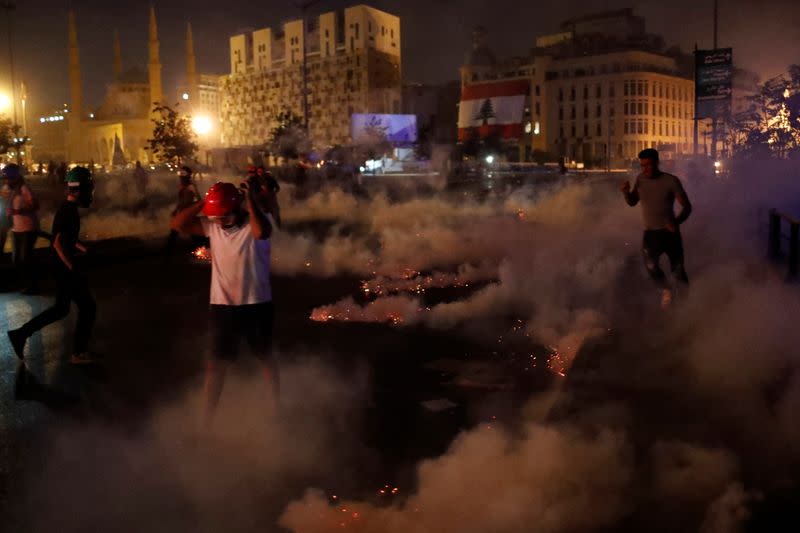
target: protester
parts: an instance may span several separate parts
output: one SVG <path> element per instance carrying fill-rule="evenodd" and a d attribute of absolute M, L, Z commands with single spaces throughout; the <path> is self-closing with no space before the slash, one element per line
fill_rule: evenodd
<path fill-rule="evenodd" d="M 96 304 L 89 288 L 88 279 L 76 256 L 78 252 L 86 252 L 86 246 L 79 241 L 80 224 L 79 207 L 89 207 L 93 200 L 94 184 L 90 171 L 83 167 L 75 167 L 67 173 L 67 189 L 66 198 L 55 215 L 52 230 L 53 239 L 52 246 L 53 273 L 56 281 L 56 299 L 54 305 L 29 321 L 20 328 L 8 332 L 9 339 L 16 354 L 20 359 L 24 359 L 24 349 L 28 338 L 46 326 L 64 318 L 69 314 L 71 302 L 75 302 L 78 308 L 78 317 L 75 332 L 71 363 L 76 364 L 93 362 L 93 358 L 87 350 L 96 314 Z"/>
<path fill-rule="evenodd" d="M 683 244 L 679 226 L 686 221 L 691 214 L 692 206 L 680 180 L 675 176 L 661 171 L 659 167 L 659 155 L 656 149 L 645 149 L 639 153 L 641 172 L 636 179 L 632 189 L 627 180 L 622 183 L 620 188 L 628 205 L 634 206 L 640 203 L 644 225 L 643 248 L 644 263 L 651 277 L 662 289 L 662 307 L 668 307 L 672 300 L 672 289 L 659 265 L 660 256 L 665 253 L 669 260 L 673 277 L 681 284 L 688 285 L 688 276 L 685 269 Z M 676 201 L 683 207 L 679 214 L 675 216 L 674 205 Z"/>
<path fill-rule="evenodd" d="M 232 183 L 217 183 L 209 189 L 205 199 L 179 212 L 172 220 L 172 229 L 184 233 L 208 236 L 210 240 L 212 269 L 210 295 L 211 356 L 207 365 L 205 384 L 206 403 L 205 420 L 210 423 L 219 400 L 228 366 L 239 355 L 241 342 L 246 341 L 251 351 L 260 361 L 264 379 L 271 388 L 276 406 L 279 398 L 279 383 L 278 366 L 273 358 L 271 349 L 274 314 L 270 276 L 271 236 L 273 227 L 268 218 L 275 213 L 266 213 L 259 205 L 257 180 L 252 176 L 242 187 L 242 192 Z M 202 213 L 205 218 L 197 218 Z"/>
<path fill-rule="evenodd" d="M 193 172 L 191 168 L 187 166 L 183 166 L 179 171 L 178 196 L 177 204 L 172 214 L 174 216 L 179 212 L 199 201 L 200 197 L 196 187 L 193 181 Z M 166 253 L 166 257 L 170 257 L 177 243 L 179 235 L 178 231 L 171 229 L 167 240 Z M 202 244 L 202 237 L 192 236 L 192 243 L 195 248 Z"/>
<path fill-rule="evenodd" d="M 35 294 L 38 290 L 38 277 L 33 258 L 33 252 L 39 233 L 39 222 L 37 214 L 39 207 L 37 200 L 23 178 L 19 166 L 11 162 L 3 168 L 3 178 L 9 185 L 11 192 L 7 213 L 11 220 L 11 230 L 13 238 L 13 261 L 18 279 L 23 280 L 22 292 L 26 294 Z"/>

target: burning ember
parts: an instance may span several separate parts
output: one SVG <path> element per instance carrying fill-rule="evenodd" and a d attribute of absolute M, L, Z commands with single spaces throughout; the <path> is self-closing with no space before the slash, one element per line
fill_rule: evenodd
<path fill-rule="evenodd" d="M 423 275 L 412 269 L 405 269 L 398 279 L 382 276 L 361 283 L 361 290 L 365 297 L 374 296 L 379 297 L 404 292 L 416 294 L 421 294 L 430 289 L 456 287 L 468 287 L 472 283 L 497 278 L 497 267 L 483 265 L 478 267 L 461 267 L 457 273 L 443 272 L 434 272 L 428 275 Z"/>
<path fill-rule="evenodd" d="M 311 321 L 320 322 L 338 321 L 343 322 L 380 323 L 389 323 L 395 326 L 406 325 L 418 321 L 418 314 L 428 309 L 420 307 L 418 300 L 403 296 L 393 296 L 379 299 L 363 307 L 359 305 L 350 297 L 331 305 L 324 306 L 314 309 L 310 316 Z"/>
<path fill-rule="evenodd" d="M 571 365 L 571 358 L 564 356 L 557 348 L 549 347 L 551 351 L 548 357 L 547 364 L 548 369 L 555 374 L 562 377 L 566 377 L 566 373 Z"/>
<path fill-rule="evenodd" d="M 205 246 L 201 246 L 192 252 L 193 257 L 202 262 L 211 262 L 211 252 L 209 248 Z"/>

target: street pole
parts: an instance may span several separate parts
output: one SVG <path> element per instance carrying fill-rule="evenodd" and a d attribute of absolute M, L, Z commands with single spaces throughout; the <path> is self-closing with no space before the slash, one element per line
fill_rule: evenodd
<path fill-rule="evenodd" d="M 15 73 L 14 65 L 13 46 L 13 29 L 12 12 L 16 9 L 16 5 L 9 2 L 1 2 L 0 9 L 3 9 L 8 13 L 6 14 L 8 39 L 8 47 L 11 87 L 12 110 L 14 127 L 18 127 Z M 17 165 L 21 164 L 20 145 L 16 143 L 16 155 Z M 15 136 L 19 133 L 15 131 Z"/>
<path fill-rule="evenodd" d="M 307 136 L 308 134 L 309 118 L 308 101 L 307 80 L 307 57 L 306 38 L 307 34 L 306 27 L 306 15 L 309 4 L 305 2 L 302 7 L 302 20 L 301 24 L 302 28 L 302 80 L 303 102 L 303 124 Z"/>
<path fill-rule="evenodd" d="M 713 118 L 712 119 L 712 140 L 711 153 L 712 159 L 716 161 L 717 155 L 717 110 L 715 109 Z M 713 13 L 713 49 L 716 50 L 718 46 L 718 0 L 714 0 L 713 5 L 714 6 Z"/>
<path fill-rule="evenodd" d="M 322 0 L 306 0 L 300 4 L 302 18 L 301 22 L 302 32 L 302 71 L 303 113 L 303 124 L 308 136 L 309 120 L 308 91 L 307 56 L 307 44 L 306 46 L 307 31 L 306 18 L 308 9 Z"/>
<path fill-rule="evenodd" d="M 693 138 L 693 155 L 698 156 L 699 132 L 698 105 L 697 90 L 697 60 L 698 48 L 695 42 L 694 52 L 695 64 L 695 80 L 694 103 Z"/>

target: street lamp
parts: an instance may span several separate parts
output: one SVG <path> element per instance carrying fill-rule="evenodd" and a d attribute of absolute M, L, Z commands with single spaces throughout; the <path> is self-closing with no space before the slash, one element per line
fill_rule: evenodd
<path fill-rule="evenodd" d="M 7 93 L 0 93 L 0 112 L 5 112 L 9 111 L 12 104 L 12 100 Z"/>
<path fill-rule="evenodd" d="M 208 134 L 212 129 L 212 123 L 210 118 L 206 116 L 197 116 L 192 119 L 192 128 L 195 133 L 200 136 L 204 136 Z"/>
<path fill-rule="evenodd" d="M 11 105 L 14 125 L 17 125 L 16 94 L 16 87 L 14 67 L 13 44 L 13 25 L 12 14 L 16 9 L 16 5 L 10 2 L 0 2 L 0 9 L 6 10 L 6 15 L 8 39 L 8 47 L 10 74 L 11 86 Z M 21 164 L 21 156 L 18 149 L 16 156 L 17 164 Z"/>

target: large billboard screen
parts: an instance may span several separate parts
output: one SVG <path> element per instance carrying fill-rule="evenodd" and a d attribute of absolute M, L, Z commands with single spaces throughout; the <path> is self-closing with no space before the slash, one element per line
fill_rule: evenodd
<path fill-rule="evenodd" d="M 353 114 L 351 120 L 351 133 L 354 143 L 373 143 L 385 140 L 394 145 L 409 145 L 417 142 L 417 115 L 381 114 Z"/>
<path fill-rule="evenodd" d="M 720 118 L 726 116 L 730 111 L 731 105 L 733 69 L 731 48 L 710 50 L 696 50 L 695 88 L 696 104 L 696 117 L 700 119 L 707 118 Z"/>

